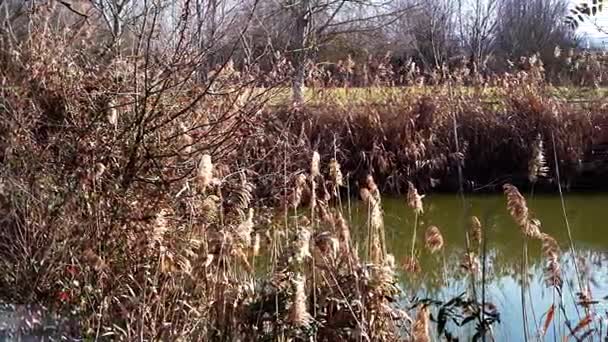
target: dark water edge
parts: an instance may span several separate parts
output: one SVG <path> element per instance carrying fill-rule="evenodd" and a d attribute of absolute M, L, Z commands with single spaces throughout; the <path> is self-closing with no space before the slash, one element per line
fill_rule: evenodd
<path fill-rule="evenodd" d="M 485 181 L 477 181 L 465 179 L 461 182 L 456 175 L 441 179 L 432 179 L 436 184 L 431 187 L 431 177 L 414 178 L 410 179 L 421 194 L 451 195 L 455 196 L 462 192 L 467 195 L 501 195 L 503 191 L 503 184 L 515 185 L 523 194 L 536 194 L 559 195 L 560 191 L 565 194 L 584 195 L 608 194 L 608 168 L 605 172 L 592 174 L 588 173 L 577 175 L 570 178 L 560 178 L 561 182 L 557 183 L 557 178 L 543 178 L 534 183 L 530 182 L 526 175 L 517 176 L 511 175 L 504 175 Z M 398 182 L 400 184 L 387 183 L 383 178 L 376 179 L 383 196 L 400 197 L 407 194 L 407 183 Z M 341 197 L 357 196 L 360 184 L 364 183 L 363 177 L 360 181 L 350 181 L 350 189 L 342 188 Z"/>
<path fill-rule="evenodd" d="M 462 191 L 467 194 L 497 194 L 502 193 L 502 186 L 507 183 L 514 185 L 521 191 L 527 193 L 535 193 L 558 194 L 561 186 L 561 191 L 567 193 L 580 193 L 585 194 L 604 193 L 608 193 L 608 170 L 603 170 L 598 172 L 580 174 L 567 178 L 561 178 L 561 182 L 558 183 L 557 178 L 546 178 L 538 180 L 536 183 L 531 183 L 528 179 L 526 175 L 519 176 L 505 175 L 493 178 L 487 181 L 475 181 L 464 179 L 461 184 L 457 176 L 450 177 L 446 179 L 441 179 L 438 185 L 431 187 L 426 182 L 422 182 L 419 187 L 424 192 L 444 194 L 456 194 Z M 395 191 L 389 187 L 386 187 L 387 193 L 394 194 L 401 194 L 401 191 Z"/>

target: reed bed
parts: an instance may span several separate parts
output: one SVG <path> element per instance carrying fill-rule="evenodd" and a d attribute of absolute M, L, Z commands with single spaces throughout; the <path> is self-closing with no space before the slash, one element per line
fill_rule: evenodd
<path fill-rule="evenodd" d="M 447 244 L 438 227 L 428 227 L 421 239 L 418 233 L 424 212 L 423 194 L 433 189 L 448 189 L 462 180 L 453 177 L 462 168 L 466 187 L 474 190 L 479 184 L 504 185 L 504 177 L 538 183 L 559 182 L 555 168 L 547 170 L 545 156 L 558 155 L 557 166 L 566 182 L 573 175 L 593 140 L 602 138 L 598 128 L 606 122 L 606 106 L 575 107 L 550 95 L 539 71 L 506 75 L 496 79 L 502 86 L 498 104 L 486 105 L 477 88 L 466 94 L 455 92 L 451 78 L 430 94 L 390 93 L 378 103 L 362 104 L 331 96 L 321 105 L 290 106 L 274 102 L 280 94 L 255 69 L 239 71 L 229 62 L 204 77 L 196 76 L 201 57 L 185 45 L 172 54 L 162 50 L 150 58 L 152 46 L 142 55 L 101 54 L 84 39 L 75 46 L 71 30 L 53 31 L 47 19 L 33 26 L 24 41 L 0 53 L 2 84 L 0 102 L 5 120 L 0 120 L 0 303 L 35 304 L 68 320 L 49 333 L 36 323 L 30 330 L 60 338 L 124 340 L 206 340 L 429 341 L 431 335 L 450 340 L 458 333 L 444 323 L 450 320 L 460 326 L 475 323 L 476 338 L 490 337 L 500 314 L 474 290 L 484 284 L 485 261 L 480 219 L 472 219 L 470 236 L 481 248 L 466 251 L 460 265 L 473 284 L 471 291 L 447 300 L 417 298 L 406 303 L 396 275 L 403 269 L 412 278 L 423 272 L 417 259 L 422 245 L 439 256 Z M 545 259 L 546 283 L 562 298 L 561 251 L 555 239 L 543 232 L 516 186 L 505 185 L 506 206 L 526 237 L 540 241 Z M 386 241 L 382 194 L 403 194 L 405 204 L 417 217 L 412 229 L 411 253 L 407 260 L 395 260 Z M 349 209 L 358 192 L 367 212 L 363 241 L 354 240 Z M 584 288 L 579 289 L 588 311 L 578 325 L 569 327 L 572 336 L 587 335 L 596 322 L 590 308 L 592 300 Z M 288 74 L 280 64 L 274 75 Z M 561 299 L 555 302 L 554 311 L 564 307 Z"/>
<path fill-rule="evenodd" d="M 393 92 L 376 102 L 356 103 L 356 93 L 349 99 L 324 98 L 320 104 L 313 103 L 296 108 L 278 105 L 267 109 L 263 138 L 253 141 L 238 152 L 249 161 L 263 160 L 258 171 L 263 174 L 283 165 L 281 154 L 268 155 L 268 151 L 278 150 L 277 141 L 292 157 L 288 168 L 291 173 L 306 169 L 305 157 L 316 150 L 325 164 L 334 158 L 340 163 L 345 180 L 355 192 L 357 183 L 363 183 L 367 174 L 372 174 L 382 192 L 398 195 L 404 193 L 408 181 L 413 181 L 421 191 L 457 191 L 459 186 L 458 168 L 462 170 L 464 191 L 501 191 L 500 186 L 507 181 L 526 189 L 534 184 L 536 189 L 554 191 L 557 182 L 556 169 L 548 166 L 547 156 L 552 156 L 554 147 L 559 158 L 560 181 L 564 188 L 583 186 L 604 187 L 602 168 L 593 161 L 592 148 L 603 145 L 608 115 L 602 101 L 582 105 L 570 103 L 551 94 L 545 82 L 526 73 L 504 76 L 504 91 L 491 105 L 478 93 L 462 94 L 453 90 L 457 85 L 440 85 L 432 94 L 412 94 L 407 91 Z M 265 197 L 273 196 L 272 189 L 278 189 L 271 179 L 265 178 Z"/>

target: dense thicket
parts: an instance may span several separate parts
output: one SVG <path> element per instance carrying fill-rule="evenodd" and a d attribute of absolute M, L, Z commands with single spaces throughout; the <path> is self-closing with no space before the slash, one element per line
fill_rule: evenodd
<path fill-rule="evenodd" d="M 556 99 L 537 57 L 522 60 L 520 72 L 497 77 L 470 72 L 470 68 L 415 70 L 399 76 L 385 59 L 372 59 L 364 65 L 345 61 L 337 74 L 306 64 L 308 86 L 343 85 L 345 97 L 338 91 L 321 92 L 319 99 L 291 105 L 285 91 L 297 68 L 281 50 L 245 49 L 249 25 L 256 20 L 257 3 L 235 8 L 223 2 L 154 2 L 102 1 L 5 2 L 0 35 L 0 304 L 32 304 L 69 321 L 55 330 L 34 322 L 35 333 L 94 339 L 141 340 L 255 340 L 275 338 L 360 341 L 429 340 L 429 312 L 424 304 L 413 321 L 399 304 L 395 273 L 399 261 L 409 270 L 420 269 L 414 254 L 416 225 L 410 260 L 396 261 L 386 248 L 380 190 L 399 192 L 407 187 L 412 210 L 422 215 L 422 199 L 416 189 L 451 182 L 459 167 L 466 182 L 478 184 L 522 176 L 557 181 L 551 158 L 554 150 L 565 180 L 605 121 L 605 108 L 600 104 L 589 110 Z M 340 205 L 346 189 L 357 190 L 368 209 L 364 246 L 359 247 L 350 237 L 350 227 Z M 474 322 L 480 334 L 487 334 L 496 316 L 481 317 L 484 306 L 475 296 L 460 297 L 450 304 L 462 312 L 457 323 Z M 427 243 L 435 252 L 443 245 L 438 229 L 429 229 Z M 547 253 L 555 266 L 558 251 L 540 231 L 533 236 L 548 244 Z M 474 280 L 476 257 L 467 250 L 464 267 Z M 515 208 L 518 197 L 514 189 L 508 188 Z M 370 86 L 362 91 L 347 87 L 358 84 Z M 280 215 L 263 205 L 274 204 Z M 388 88 L 395 84 L 412 86 L 408 88 Z M 525 215 L 522 228 L 531 228 Z"/>

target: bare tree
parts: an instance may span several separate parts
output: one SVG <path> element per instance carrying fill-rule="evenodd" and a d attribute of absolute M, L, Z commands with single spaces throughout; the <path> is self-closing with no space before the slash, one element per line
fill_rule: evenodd
<path fill-rule="evenodd" d="M 604 0 L 578 0 L 572 8 L 570 8 L 568 15 L 566 15 L 564 22 L 568 26 L 573 30 L 577 29 L 581 23 L 585 22 L 586 20 L 590 20 L 600 31 L 604 31 L 595 21 L 591 20 L 594 17 L 604 9 Z"/>
<path fill-rule="evenodd" d="M 418 56 L 424 66 L 428 68 L 436 68 L 440 67 L 451 57 L 457 53 L 458 46 L 457 42 L 458 38 L 456 32 L 457 23 L 455 2 L 448 0 L 423 0 L 418 3 L 419 7 L 411 11 L 399 21 L 399 38 L 397 38 L 400 43 L 409 45 L 411 50 Z M 401 6 L 411 7 L 415 2 L 408 0 Z"/>
<path fill-rule="evenodd" d="M 294 70 L 292 77 L 292 98 L 294 103 L 303 103 L 303 91 L 306 73 L 306 60 L 312 56 L 312 52 L 321 45 L 342 34 L 368 32 L 376 30 L 395 22 L 413 7 L 395 9 L 391 1 L 331 0 L 284 0 L 279 3 L 282 10 L 287 10 L 291 18 L 291 26 L 289 30 L 289 49 Z"/>
<path fill-rule="evenodd" d="M 71 3 L 72 6 L 89 6 L 89 15 L 90 19 L 103 25 L 107 33 L 107 37 L 102 37 L 106 45 L 106 51 L 111 56 L 120 53 L 122 49 L 130 47 L 136 39 L 134 36 L 134 28 L 140 25 L 139 19 L 144 18 L 151 7 L 146 1 L 132 0 L 82 0 Z M 162 1 L 156 1 L 154 8 L 160 9 L 168 5 Z M 125 36 L 129 33 L 129 39 Z"/>
<path fill-rule="evenodd" d="M 495 31 L 497 23 L 497 0 L 458 0 L 459 24 L 459 28 L 461 43 L 464 51 L 469 56 L 471 72 L 476 72 L 478 67 L 482 64 L 485 58 L 492 52 L 493 42 L 496 36 Z"/>
<path fill-rule="evenodd" d="M 211 70 L 219 63 L 225 62 L 226 50 L 230 50 L 235 41 L 241 39 L 240 34 L 243 30 L 243 23 L 249 25 L 250 7 L 256 3 L 244 4 L 238 1 L 222 0 L 194 0 L 193 4 L 195 15 L 194 39 L 198 42 L 201 51 L 209 51 L 208 58 L 206 62 L 206 68 L 202 74 L 205 78 L 206 73 Z"/>
<path fill-rule="evenodd" d="M 70 8 L 56 1 L 36 1 L 37 10 L 24 12 L 24 36 L 13 35 L 17 28 L 2 24 L 0 41 L 10 41 L 10 49 L 0 50 L 3 113 L 0 122 L 0 173 L 3 184 L 13 184 L 20 190 L 0 189 L 2 213 L 18 212 L 22 202 L 42 214 L 15 214 L 16 226 L 3 224 L 0 241 L 3 247 L 0 256 L 4 276 L 0 276 L 1 299 L 44 304 L 52 302 L 57 282 L 48 279 L 61 279 L 57 271 L 75 260 L 73 256 L 90 247 L 90 254 L 99 255 L 110 252 L 120 260 L 131 260 L 108 273 L 107 292 L 100 296 L 86 296 L 81 321 L 91 322 L 103 303 L 108 303 L 108 309 L 94 320 L 112 322 L 107 329 L 98 326 L 104 335 L 121 340 L 164 338 L 174 340 L 183 335 L 197 340 L 238 339 L 239 332 L 227 324 L 231 315 L 215 314 L 174 324 L 178 333 L 170 332 L 156 323 L 172 320 L 172 314 L 148 315 L 133 306 L 133 314 L 114 317 L 120 303 L 110 303 L 106 298 L 122 298 L 126 288 L 136 288 L 135 281 L 130 286 L 120 274 L 131 275 L 152 254 L 147 247 L 138 251 L 127 247 L 124 232 L 138 230 L 126 227 L 149 213 L 158 213 L 174 205 L 180 212 L 188 209 L 177 201 L 189 201 L 198 193 L 201 165 L 212 157 L 214 162 L 229 159 L 261 119 L 260 108 L 268 98 L 258 91 L 255 75 L 240 75 L 225 62 L 203 83 L 194 76 L 214 48 L 210 46 L 203 52 L 193 34 L 197 24 L 190 0 L 177 2 L 175 20 L 171 22 L 169 1 L 137 1 L 134 14 L 143 13 L 139 18 L 106 6 L 109 22 L 113 30 L 112 41 L 118 40 L 130 30 L 135 38 L 129 55 L 117 54 L 100 62 L 98 46 L 107 39 L 107 28 L 90 15 L 82 30 L 55 24 L 56 11 L 67 11 L 80 22 L 83 14 L 69 1 Z M 147 312 L 159 312 L 192 298 L 187 291 L 169 291 L 166 301 L 158 301 L 158 306 L 148 306 Z M 211 292 L 202 289 L 199 307 L 216 300 Z M 143 304 L 149 296 L 148 291 L 136 291 L 131 297 Z M 175 229 L 190 237 L 208 230 L 197 223 L 197 232 Z M 45 265 L 37 268 L 23 267 L 20 260 L 32 260 L 32 265 Z M 231 175 L 223 174 L 217 184 L 231 181 Z M 4 162 L 6 146 L 12 146 L 9 161 Z M 175 212 L 175 223 L 187 217 Z M 49 187 L 40 185 L 36 178 L 44 178 Z M 4 194 L 21 200 L 6 202 Z M 22 164 L 21 159 L 31 167 L 13 167 Z M 26 241 L 18 236 L 36 236 Z M 158 288 L 166 288 L 162 279 Z M 246 29 L 247 20 L 239 28 Z"/>
<path fill-rule="evenodd" d="M 112 41 L 118 42 L 123 34 L 125 22 L 128 14 L 132 14 L 131 10 L 134 2 L 130 0 L 91 0 L 92 4 L 98 9 L 112 35 Z"/>
<path fill-rule="evenodd" d="M 571 33 L 563 23 L 562 19 L 566 13 L 568 3 L 563 0 L 500 0 L 498 21 L 495 48 L 503 57 L 511 59 L 538 53 L 544 62 L 551 61 L 556 46 L 563 48 L 572 43 Z"/>

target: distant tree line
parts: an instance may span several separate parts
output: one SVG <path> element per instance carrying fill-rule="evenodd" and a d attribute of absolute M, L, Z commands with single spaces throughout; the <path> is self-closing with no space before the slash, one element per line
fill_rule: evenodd
<path fill-rule="evenodd" d="M 310 62 L 333 68 L 346 61 L 363 65 L 371 59 L 389 56 L 391 66 L 396 69 L 414 67 L 423 71 L 464 66 L 472 73 L 487 73 L 508 71 L 522 57 L 537 55 L 543 62 L 548 75 L 557 75 L 564 66 L 560 58 L 555 54 L 556 48 L 565 51 L 578 46 L 572 23 L 572 11 L 577 11 L 577 18 L 593 14 L 591 9 L 580 8 L 570 9 L 568 0 L 180 0 L 82 0 L 44 1 L 6 0 L 0 3 L 0 33 L 7 35 L 27 34 L 27 28 L 18 24 L 43 3 L 52 3 L 56 11 L 56 25 L 78 25 L 80 30 L 94 25 L 105 29 L 95 31 L 104 57 L 120 54 L 127 55 L 136 48 L 140 33 L 137 29 L 153 10 L 161 29 L 152 36 L 158 48 L 179 44 L 175 37 L 182 37 L 178 19 L 186 13 L 196 21 L 186 29 L 206 58 L 198 77 L 204 78 L 214 69 L 230 60 L 238 68 L 253 67 L 269 71 L 278 63 L 288 63 L 292 69 L 290 77 L 294 91 L 294 99 L 299 100 Z"/>

